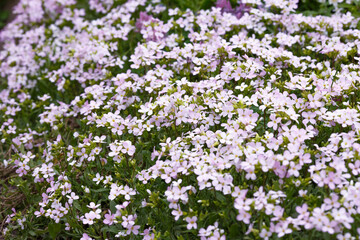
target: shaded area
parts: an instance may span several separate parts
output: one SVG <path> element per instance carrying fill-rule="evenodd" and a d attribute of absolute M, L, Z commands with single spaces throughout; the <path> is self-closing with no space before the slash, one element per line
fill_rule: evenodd
<path fill-rule="evenodd" d="M 20 1 L 18 0 L 1 0 L 0 3 L 0 30 L 10 21 L 14 18 L 14 15 L 12 14 L 12 10 L 15 5 Z"/>

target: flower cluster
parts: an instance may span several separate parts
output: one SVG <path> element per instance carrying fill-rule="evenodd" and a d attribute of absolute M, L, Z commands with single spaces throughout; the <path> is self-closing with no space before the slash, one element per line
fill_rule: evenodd
<path fill-rule="evenodd" d="M 359 73 L 360 21 L 350 13 L 338 11 L 331 16 L 307 16 L 297 12 L 298 0 L 244 0 L 232 6 L 228 0 L 218 0 L 214 6 L 196 11 L 189 9 L 171 8 L 159 0 L 84 0 L 21 0 L 14 10 L 17 15 L 0 33 L 0 86 L 1 192 L 5 211 L 0 213 L 6 219 L 0 226 L 3 235 L 9 239 L 25 236 L 36 238 L 113 239 L 117 238 L 132 239 L 234 239 L 251 238 L 354 239 L 360 236 L 360 78 Z"/>

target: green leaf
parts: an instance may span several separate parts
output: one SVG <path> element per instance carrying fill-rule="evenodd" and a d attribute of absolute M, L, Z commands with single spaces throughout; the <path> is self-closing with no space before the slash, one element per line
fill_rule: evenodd
<path fill-rule="evenodd" d="M 92 189 L 92 192 L 102 192 L 109 191 L 109 189 L 103 188 L 99 189 Z"/>
<path fill-rule="evenodd" d="M 112 226 L 108 226 L 101 228 L 101 231 L 115 233 L 117 233 L 121 230 L 119 229 L 114 225 Z"/>
<path fill-rule="evenodd" d="M 226 202 L 226 198 L 223 194 L 216 192 L 216 196 L 215 194 L 217 200 L 219 200 L 221 202 Z"/>
<path fill-rule="evenodd" d="M 77 201 L 74 201 L 73 203 L 74 207 L 80 211 L 82 210 L 81 206 L 80 205 Z"/>
<path fill-rule="evenodd" d="M 183 236 L 180 235 L 177 239 L 180 240 L 184 240 Z"/>
<path fill-rule="evenodd" d="M 239 238 L 243 236 L 243 234 L 241 230 L 241 226 L 237 223 L 233 223 L 235 224 L 232 224 L 229 230 L 229 239 L 234 239 Z"/>
<path fill-rule="evenodd" d="M 34 231 L 30 230 L 29 233 L 31 236 L 36 236 L 36 233 Z"/>
<path fill-rule="evenodd" d="M 201 5 L 201 9 L 209 9 L 213 6 L 215 5 L 215 0 L 206 0 L 202 1 Z"/>
<path fill-rule="evenodd" d="M 52 223 L 48 225 L 48 228 L 50 236 L 53 239 L 55 239 L 59 233 L 60 233 L 62 229 L 62 225 L 59 223 Z"/>
<path fill-rule="evenodd" d="M 110 208 L 111 212 L 114 212 L 112 213 L 116 212 L 116 203 L 114 201 L 110 201 Z"/>
<path fill-rule="evenodd" d="M 9 12 L 7 11 L 1 11 L 0 14 L 0 19 L 2 20 L 6 20 L 9 16 Z"/>

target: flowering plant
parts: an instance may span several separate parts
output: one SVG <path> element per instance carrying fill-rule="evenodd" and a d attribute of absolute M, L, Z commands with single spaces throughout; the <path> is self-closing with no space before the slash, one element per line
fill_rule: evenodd
<path fill-rule="evenodd" d="M 330 16 L 307 16 L 297 11 L 298 0 L 243 0 L 232 5 L 229 1 L 201 1 L 205 5 L 213 3 L 208 9 L 195 10 L 165 6 L 160 0 L 45 0 L 21 0 L 14 10 L 16 18 L 1 31 L 0 76 L 1 231 L 5 239 L 47 239 L 51 238 L 92 239 L 272 239 L 282 238 L 297 239 L 355 239 L 360 235 L 360 175 L 359 52 L 359 19 L 346 10 L 337 10 Z"/>

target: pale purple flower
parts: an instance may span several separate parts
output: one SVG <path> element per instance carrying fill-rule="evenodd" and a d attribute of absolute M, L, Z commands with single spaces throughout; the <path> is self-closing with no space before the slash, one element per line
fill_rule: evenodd
<path fill-rule="evenodd" d="M 193 229 L 191 228 L 197 229 L 197 225 L 196 220 L 197 222 L 197 217 L 195 216 L 191 217 L 189 217 L 185 218 L 185 219 L 188 224 L 187 223 L 187 228 L 188 230 Z"/>

